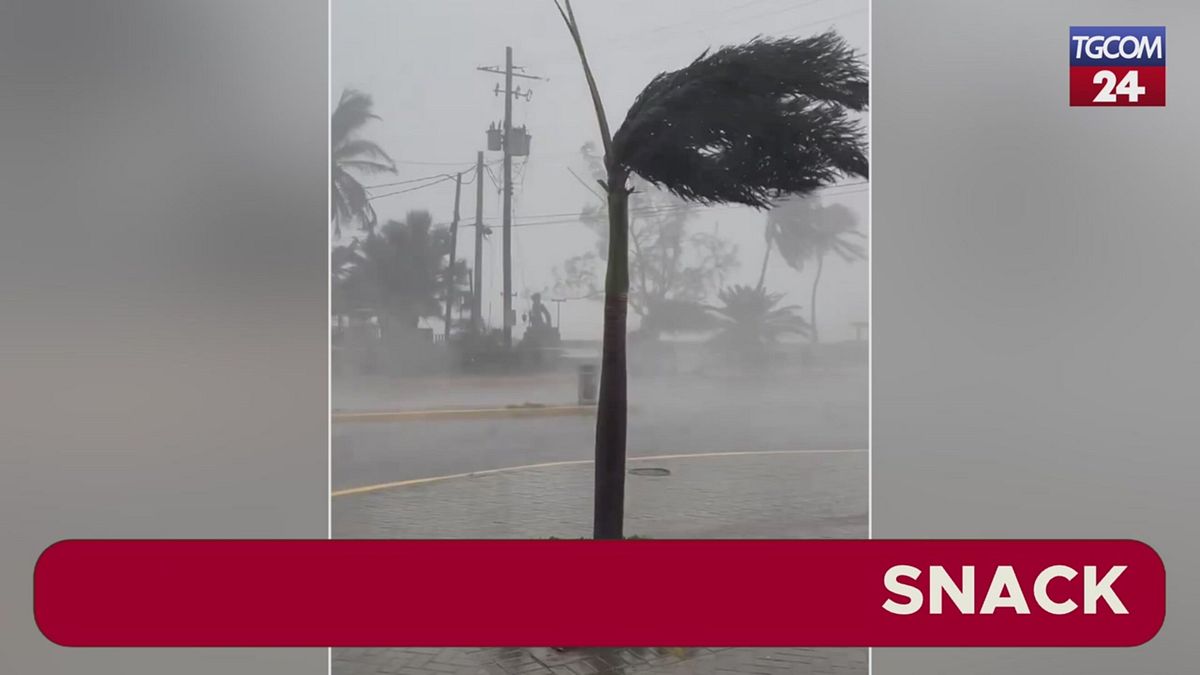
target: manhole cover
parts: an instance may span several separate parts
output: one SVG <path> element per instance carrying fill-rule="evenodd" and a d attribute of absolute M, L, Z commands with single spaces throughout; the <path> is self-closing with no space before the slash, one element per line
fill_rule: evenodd
<path fill-rule="evenodd" d="M 647 476 L 669 476 L 671 472 L 667 469 L 658 467 L 639 467 L 628 470 L 631 475 Z"/>

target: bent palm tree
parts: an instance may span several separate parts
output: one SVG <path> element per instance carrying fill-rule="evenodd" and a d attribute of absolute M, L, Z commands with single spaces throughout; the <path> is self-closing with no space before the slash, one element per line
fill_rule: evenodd
<path fill-rule="evenodd" d="M 395 173 L 394 161 L 374 142 L 356 137 L 358 132 L 370 119 L 380 119 L 372 111 L 373 102 L 370 96 L 353 90 L 345 90 L 331 117 L 331 218 L 335 225 L 335 233 L 340 236 L 341 224 L 357 220 L 367 232 L 372 231 L 376 224 L 376 215 L 365 189 L 355 174 Z"/>
<path fill-rule="evenodd" d="M 805 194 L 846 174 L 866 176 L 868 168 L 861 125 L 846 112 L 866 108 L 868 88 L 865 67 L 838 34 L 829 32 L 806 39 L 757 39 L 749 43 L 705 53 L 684 68 L 656 76 L 638 96 L 615 134 L 611 133 L 570 0 L 554 1 L 573 39 L 589 89 L 603 141 L 610 237 L 605 286 L 605 319 L 595 447 L 594 537 L 601 540 L 622 538 L 627 414 L 625 341 L 629 283 L 629 179 L 632 173 L 687 200 L 703 204 L 734 203 L 767 209 L 772 200 L 786 194 Z"/>
<path fill-rule="evenodd" d="M 863 234 L 856 229 L 855 217 L 848 207 L 839 204 L 824 206 L 813 200 L 796 200 L 780 206 L 769 213 L 767 226 L 768 248 L 773 241 L 789 265 L 799 271 L 807 261 L 815 261 L 816 265 L 811 288 L 810 307 L 811 342 L 819 343 L 819 332 L 817 326 L 817 294 L 826 255 L 832 253 L 847 263 L 865 259 L 866 252 L 862 244 L 850 237 L 864 238 Z"/>

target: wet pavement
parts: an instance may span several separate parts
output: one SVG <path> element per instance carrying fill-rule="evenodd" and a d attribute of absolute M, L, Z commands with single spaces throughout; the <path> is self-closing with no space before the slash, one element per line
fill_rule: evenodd
<path fill-rule="evenodd" d="M 558 404 L 577 402 L 577 381 L 575 372 L 559 371 L 524 375 L 498 375 L 475 376 L 470 375 L 414 377 L 358 376 L 340 376 L 332 379 L 332 411 L 379 411 L 449 409 L 498 406 L 527 403 Z"/>
<path fill-rule="evenodd" d="M 662 538 L 843 538 L 867 536 L 867 452 L 859 450 L 811 451 L 798 450 L 775 454 L 743 454 L 629 462 L 629 469 L 654 467 L 669 470 L 670 476 L 627 476 L 626 534 Z M 593 472 L 590 462 L 457 478 L 333 498 L 333 536 L 340 538 L 566 538 L 591 536 Z"/>
<path fill-rule="evenodd" d="M 627 534 L 658 538 L 857 538 L 867 536 L 867 452 L 850 449 L 830 452 L 786 452 L 665 459 L 630 463 L 630 467 L 666 470 L 627 477 Z M 582 463 L 457 478 L 333 498 L 333 536 L 339 538 L 570 538 L 590 535 L 592 465 Z M 333 649 L 333 675 L 380 673 L 414 675 L 573 675 L 714 674 L 753 673 L 761 675 L 867 673 L 866 649 L 572 649 L 561 651 L 543 648 L 491 649 L 375 649 Z"/>
<path fill-rule="evenodd" d="M 767 675 L 865 675 L 868 671 L 867 651 L 863 649 L 580 649 L 561 651 L 544 648 L 518 648 L 514 649 L 337 649 L 333 651 L 332 674 L 337 675 L 372 675 L 376 673 L 410 675 L 723 675 L 744 674 Z"/>
<path fill-rule="evenodd" d="M 768 377 L 683 376 L 630 379 L 629 456 L 757 450 L 866 448 L 868 421 L 866 368 L 856 368 L 834 373 L 797 375 L 789 372 Z M 593 453 L 595 416 L 435 420 L 333 424 L 332 433 L 332 482 L 335 490 L 394 481 L 551 461 L 591 459 Z M 573 403 L 574 383 L 568 373 L 532 377 L 450 378 L 404 381 L 379 380 L 352 395 L 334 386 L 335 408 L 383 409 L 513 405 L 528 403 Z"/>

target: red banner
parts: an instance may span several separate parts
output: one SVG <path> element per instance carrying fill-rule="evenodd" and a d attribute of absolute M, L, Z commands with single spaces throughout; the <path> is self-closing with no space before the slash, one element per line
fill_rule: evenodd
<path fill-rule="evenodd" d="M 64 646 L 1104 646 L 1134 646 L 1152 639 L 1165 615 L 1165 571 L 1161 560 L 1149 546 L 1135 541 L 897 541 L 593 541 L 353 540 L 59 541 L 43 553 L 34 572 L 34 615 L 47 638 Z"/>

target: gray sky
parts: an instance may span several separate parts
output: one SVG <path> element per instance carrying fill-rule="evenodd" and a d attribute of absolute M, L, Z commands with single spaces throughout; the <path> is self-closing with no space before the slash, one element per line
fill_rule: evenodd
<path fill-rule="evenodd" d="M 526 124 L 534 139 L 525 168 L 515 159 L 514 223 L 543 214 L 575 213 L 594 198 L 569 174 L 567 166 L 580 173 L 579 146 L 599 138 L 591 103 L 573 45 L 551 0 L 332 0 L 332 100 L 349 86 L 371 94 L 381 119 L 365 131 L 398 161 L 398 175 L 368 178 L 367 184 L 413 179 L 473 167 L 476 151 L 485 148 L 485 128 L 503 117 L 503 100 L 492 92 L 502 77 L 475 70 L 479 66 L 503 66 L 505 45 L 513 47 L 515 64 L 550 81 L 517 80 L 521 87 L 533 89 L 532 101 L 514 101 L 514 124 Z M 862 54 L 868 46 L 868 1 L 860 0 L 574 0 L 575 10 L 613 129 L 617 128 L 638 91 L 657 73 L 682 67 L 706 48 L 742 42 L 757 36 L 809 35 L 834 26 Z M 594 237 L 581 223 L 560 223 L 514 227 L 514 290 L 523 297 L 513 304 L 519 313 L 527 310 L 527 294 L 554 286 L 554 268 L 567 258 L 593 249 Z M 849 322 L 867 319 L 867 265 L 829 260 L 822 277 L 818 308 L 823 339 L 837 340 L 854 336 Z M 701 210 L 692 227 L 718 231 L 737 245 L 740 265 L 725 283 L 755 283 L 762 255 L 764 214 L 742 207 L 719 206 Z M 374 201 L 380 220 L 401 219 L 409 209 L 430 209 L 437 223 L 450 220 L 454 189 L 450 182 Z M 579 301 L 562 305 L 563 336 L 571 339 L 600 335 L 601 312 L 598 303 Z M 500 317 L 500 238 L 498 229 L 484 249 L 484 313 L 497 323 Z M 766 280 L 769 289 L 788 293 L 788 302 L 807 307 L 811 271 L 796 273 L 776 257 Z M 860 229 L 866 233 L 868 194 L 864 186 L 826 190 L 823 201 L 845 204 L 859 216 Z M 485 174 L 484 217 L 490 224 L 500 222 L 500 194 Z M 474 219 L 474 185 L 463 187 L 463 222 Z M 461 230 L 457 257 L 473 259 L 472 230 Z M 496 176 L 500 177 L 499 153 L 484 153 Z"/>

